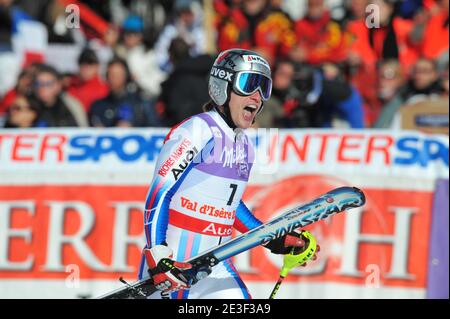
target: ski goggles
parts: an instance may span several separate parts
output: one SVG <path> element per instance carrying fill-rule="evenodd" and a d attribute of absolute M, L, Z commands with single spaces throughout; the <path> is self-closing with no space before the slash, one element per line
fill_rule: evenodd
<path fill-rule="evenodd" d="M 260 73 L 245 71 L 247 72 L 242 72 L 238 73 L 236 78 L 234 82 L 234 87 L 237 92 L 243 95 L 250 95 L 259 90 L 261 94 L 262 100 L 267 100 L 270 98 L 272 87 L 272 80 L 268 77 Z"/>

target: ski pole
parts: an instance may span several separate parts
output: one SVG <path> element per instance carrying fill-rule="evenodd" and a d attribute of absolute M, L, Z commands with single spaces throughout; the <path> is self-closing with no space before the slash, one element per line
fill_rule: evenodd
<path fill-rule="evenodd" d="M 270 299 L 274 299 L 283 281 L 287 276 L 290 270 L 303 264 L 313 256 L 317 249 L 317 244 L 315 239 L 312 234 L 307 231 L 302 231 L 301 235 L 305 241 L 306 248 L 302 247 L 294 247 L 289 254 L 284 255 L 283 265 L 280 272 L 278 280 L 269 298 Z"/>

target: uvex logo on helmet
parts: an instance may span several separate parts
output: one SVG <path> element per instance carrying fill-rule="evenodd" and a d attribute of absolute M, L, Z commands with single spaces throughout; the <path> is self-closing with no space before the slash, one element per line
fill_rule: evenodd
<path fill-rule="evenodd" d="M 212 67 L 211 72 L 210 74 L 215 77 L 221 79 L 231 82 L 234 74 L 233 73 L 216 67 Z"/>

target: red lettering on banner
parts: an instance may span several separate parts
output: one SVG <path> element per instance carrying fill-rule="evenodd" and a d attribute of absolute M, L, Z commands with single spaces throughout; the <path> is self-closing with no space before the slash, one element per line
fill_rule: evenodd
<path fill-rule="evenodd" d="M 21 201 L 13 201 L 15 202 L 2 201 L 2 205 L 3 209 L 0 213 L 0 223 L 3 224 L 1 237 L 0 241 L 6 244 L 1 246 L 6 249 L 0 252 L 0 269 L 11 270 L 15 268 L 23 270 L 31 270 L 33 259 L 34 259 L 31 244 L 34 207 L 32 200 L 25 200 Z"/>
<path fill-rule="evenodd" d="M 0 221 L 11 221 L 2 224 L 5 231 L 0 233 L 0 242 L 6 243 L 8 255 L 0 249 L 0 280 L 21 279 L 50 279 L 65 280 L 64 265 L 75 264 L 80 267 L 80 279 L 115 279 L 119 276 L 135 278 L 141 255 L 141 246 L 130 240 L 142 235 L 143 223 L 141 210 L 136 208 L 131 211 L 128 207 L 136 207 L 136 202 L 145 198 L 147 186 L 53 185 L 22 186 L 0 185 L 1 212 Z M 325 253 L 305 268 L 309 275 L 299 277 L 294 274 L 287 281 L 320 282 L 329 282 L 353 285 L 364 289 L 366 281 L 364 271 L 368 265 L 376 265 L 380 270 L 381 282 L 384 288 L 413 288 L 426 289 L 429 248 L 429 237 L 433 194 L 429 191 L 416 191 L 396 189 L 375 189 L 366 187 L 367 203 L 362 211 L 353 210 L 332 217 L 326 222 L 319 222 L 308 228 L 317 236 Z M 260 220 L 266 221 L 272 218 L 275 211 L 298 202 L 305 202 L 329 190 L 333 184 L 323 182 L 323 177 L 302 175 L 271 186 L 267 193 L 267 187 L 249 186 L 243 201 L 254 199 L 258 195 L 258 205 L 254 211 Z M 248 251 L 248 262 L 254 272 L 240 270 L 243 279 L 252 282 L 270 281 L 279 271 L 278 265 L 274 263 L 262 246 Z M 225 236 L 231 233 L 232 226 L 193 218 L 186 220 L 186 215 L 170 211 L 170 222 L 179 220 L 180 226 L 194 228 L 196 232 L 205 231 L 208 235 Z M 84 214 L 73 209 L 75 202 L 87 209 Z M 92 256 L 108 267 L 104 269 L 96 268 Z M 19 269 L 16 263 L 25 264 L 31 259 L 29 269 Z M 73 207 L 66 214 L 64 207 Z M 406 237 L 406 243 L 396 239 Z M 59 245 L 52 245 L 56 237 Z M 347 255 L 351 262 L 342 260 Z M 235 258 L 245 258 L 243 253 Z M 262 188 L 266 194 L 260 197 Z M 6 209 L 8 204 L 15 209 Z M 58 218 L 62 212 L 64 218 Z M 58 266 L 60 270 L 49 266 Z"/>
<path fill-rule="evenodd" d="M 58 162 L 62 162 L 63 158 L 63 149 L 62 149 L 67 140 L 67 137 L 63 135 L 59 134 L 47 134 L 49 135 L 45 135 L 41 144 L 39 155 L 39 159 L 40 161 L 44 161 L 45 160 L 45 156 L 43 155 L 47 154 L 47 151 L 52 150 L 57 153 Z M 48 141 L 52 141 L 50 140 L 55 139 L 58 141 L 54 143 L 53 144 Z"/>
<path fill-rule="evenodd" d="M 36 134 L 23 134 L 21 135 L 17 135 L 15 139 L 12 154 L 12 159 L 15 161 L 20 161 L 29 162 L 33 161 L 33 157 L 32 156 L 28 156 L 20 155 L 19 152 L 24 149 L 29 149 L 33 148 L 35 142 L 31 143 L 26 143 L 25 139 L 30 138 L 34 139 L 38 137 L 38 135 Z"/>
<path fill-rule="evenodd" d="M 350 144 L 348 140 L 351 139 L 360 139 L 358 140 L 364 139 L 364 135 L 360 134 L 356 135 L 343 135 L 339 144 L 338 153 L 338 161 L 341 162 L 360 163 L 362 159 L 356 158 L 352 158 L 346 157 L 345 158 L 344 153 L 346 149 L 356 149 L 360 148 L 361 144 Z"/>
<path fill-rule="evenodd" d="M 75 186 L 53 185 L 22 186 L 0 185 L 0 209 L 1 213 L 0 222 L 6 219 L 10 220 L 9 225 L 1 224 L 6 231 L 0 233 L 0 241 L 7 245 L 7 251 L 0 250 L 0 279 L 66 279 L 65 265 L 72 264 L 79 266 L 81 279 L 115 279 L 121 275 L 130 278 L 135 278 L 144 242 L 142 211 L 139 207 L 144 207 L 143 199 L 148 191 L 146 186 L 107 186 L 91 185 Z M 30 260 L 32 262 L 26 271 L 19 268 Z M 85 210 L 84 212 L 75 210 L 76 205 Z M 99 268 L 99 263 L 110 266 L 106 268 Z M 84 223 L 84 229 L 80 228 Z"/>
<path fill-rule="evenodd" d="M 275 158 L 275 157 L 278 153 L 276 152 L 277 150 L 279 139 L 279 134 L 277 134 L 272 137 L 269 148 L 269 161 L 270 163 L 274 162 Z"/>
<path fill-rule="evenodd" d="M 336 134 L 318 134 L 317 137 L 319 137 L 321 140 L 321 144 L 319 156 L 319 162 L 323 162 L 324 160 L 327 147 L 327 143 L 329 138 L 338 137 L 338 135 Z"/>
<path fill-rule="evenodd" d="M 292 135 L 287 135 L 284 141 L 282 151 L 282 161 L 286 161 L 288 149 L 288 148 L 290 144 L 293 148 L 297 156 L 300 161 L 305 161 L 310 139 L 310 135 L 304 135 L 303 138 L 303 143 L 301 147 L 297 145 L 297 143 L 295 139 Z"/>
<path fill-rule="evenodd" d="M 384 156 L 384 162 L 387 166 L 388 165 L 392 162 L 391 161 L 389 150 L 393 144 L 394 140 L 392 136 L 384 135 L 375 135 L 369 137 L 367 153 L 366 154 L 365 163 L 370 163 L 372 160 L 372 153 L 379 152 L 381 152 Z M 384 140 L 386 144 L 382 145 L 375 145 L 375 143 L 380 141 Z"/>
<path fill-rule="evenodd" d="M 381 283 L 385 288 L 418 288 L 425 289 L 428 267 L 429 241 L 423 239 L 429 236 L 431 218 L 432 192 L 395 189 L 376 189 L 364 187 L 364 191 L 368 200 L 362 211 L 351 210 L 344 214 L 339 214 L 325 221 L 318 222 L 305 228 L 318 236 L 323 251 L 327 252 L 305 268 L 305 276 L 301 276 L 301 282 L 328 282 L 350 284 L 364 289 L 366 283 L 365 269 L 369 264 L 379 267 Z M 243 201 L 251 201 L 258 197 L 258 207 L 253 212 L 262 222 L 274 218 L 273 212 L 281 208 L 316 197 L 331 188 L 333 184 L 325 183 L 323 176 L 302 176 L 287 178 L 285 182 L 274 185 L 270 191 L 264 190 L 264 196 L 260 196 L 260 191 L 253 192 L 253 186 L 248 187 L 250 196 L 244 196 Z M 264 248 L 258 247 L 250 251 L 247 257 L 235 256 L 240 260 L 239 264 L 247 264 L 248 274 L 240 268 L 240 273 L 245 281 L 264 281 L 277 275 L 280 267 L 272 259 L 267 261 L 267 254 Z M 295 276 L 287 281 L 299 281 Z M 311 193 L 311 185 L 317 188 Z"/>

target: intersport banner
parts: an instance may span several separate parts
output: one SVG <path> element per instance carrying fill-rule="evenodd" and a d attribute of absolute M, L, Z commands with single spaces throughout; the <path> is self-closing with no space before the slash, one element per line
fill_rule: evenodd
<path fill-rule="evenodd" d="M 258 218 L 266 221 L 294 206 L 305 203 L 334 188 L 349 185 L 361 188 L 367 196 L 367 205 L 307 227 L 316 235 L 321 248 L 319 259 L 291 272 L 277 294 L 278 298 L 448 298 L 448 136 L 426 135 L 411 131 L 345 130 L 270 130 L 249 131 L 256 150 L 256 160 L 244 200 Z M 145 243 L 142 211 L 156 160 L 168 129 L 149 128 L 145 129 L 126 129 L 0 130 L 0 298 L 90 298 L 99 296 L 122 285 L 117 279 L 121 276 L 130 281 L 136 280 L 141 250 Z M 267 298 L 277 279 L 283 259 L 259 247 L 234 257 L 235 265 L 254 298 Z"/>

